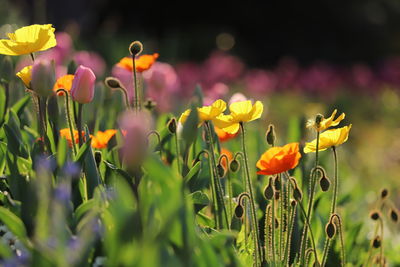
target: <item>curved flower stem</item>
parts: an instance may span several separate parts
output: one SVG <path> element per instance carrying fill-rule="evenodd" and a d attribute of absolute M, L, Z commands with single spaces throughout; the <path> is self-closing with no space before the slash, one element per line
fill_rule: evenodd
<path fill-rule="evenodd" d="M 69 96 L 68 92 L 64 89 L 60 89 L 56 91 L 59 92 L 63 92 L 65 97 L 65 104 L 67 121 L 69 128 L 72 142 L 72 146 L 74 154 L 75 155 L 77 154 L 77 150 L 74 135 L 74 130 L 72 121 L 71 117 L 69 100 Z"/>
<path fill-rule="evenodd" d="M 161 141 L 161 137 L 159 133 L 157 131 L 153 130 L 151 131 L 147 134 L 148 139 L 151 135 L 155 135 L 157 139 L 159 147 L 160 147 L 160 158 L 162 158 L 162 152 Z M 179 166 L 178 167 L 179 169 Z"/>
<path fill-rule="evenodd" d="M 227 213 L 224 201 L 223 195 L 222 186 L 219 179 L 217 169 L 213 143 L 213 138 L 209 121 L 205 121 L 205 126 L 207 133 L 208 137 L 207 140 L 209 147 L 211 157 L 213 173 L 214 173 L 214 182 L 218 204 L 222 209 L 227 227 L 229 227 L 229 225 Z M 221 225 L 220 223 L 221 228 L 223 223 L 222 217 L 221 210 L 219 210 L 220 214 L 217 216 L 221 217 L 220 219 Z"/>
<path fill-rule="evenodd" d="M 259 259 L 263 259 L 259 237 L 258 221 L 256 215 L 255 201 L 254 198 L 252 182 L 251 180 L 249 168 L 245 142 L 245 128 L 242 121 L 241 123 L 240 121 L 240 126 L 242 134 L 242 149 L 246 174 L 247 181 L 250 197 L 250 204 L 253 215 L 254 213 L 253 220 L 253 224 L 255 228 L 255 229 L 252 230 L 256 232 L 257 245 L 256 250 Z M 272 219 L 274 224 L 274 216 Z M 274 213 L 274 207 L 273 209 L 272 213 L 273 211 Z"/>
<path fill-rule="evenodd" d="M 245 192 L 241 194 L 240 195 L 238 199 L 238 203 L 243 206 L 244 206 L 242 202 L 243 202 L 243 198 L 246 197 L 251 203 L 251 198 L 249 194 L 246 192 Z M 254 266 L 261 266 L 261 260 L 259 265 L 259 260 L 257 250 L 256 251 L 254 254 Z M 253 236 L 253 240 L 255 249 L 257 248 L 258 244 L 257 245 L 258 240 L 257 236 L 256 238 L 257 233 L 256 231 L 252 231 Z M 253 212 L 251 212 L 251 215 L 252 217 L 256 216 Z M 253 224 L 253 228 L 255 227 Z M 254 219 L 253 222 L 254 224 Z"/>
<path fill-rule="evenodd" d="M 338 190 L 338 161 L 337 154 L 335 146 L 332 147 L 332 148 L 334 159 L 334 185 L 332 201 L 330 212 L 330 216 L 332 216 L 336 211 L 336 206 Z M 331 239 L 327 238 L 327 239 L 324 246 L 322 264 L 325 265 L 330 247 L 331 243 Z"/>
<path fill-rule="evenodd" d="M 309 195 L 307 211 L 306 216 L 307 214 L 307 221 L 310 222 L 311 220 L 312 214 L 312 210 L 317 179 L 315 177 L 316 173 L 312 173 L 310 177 L 309 190 Z M 307 241 L 308 227 L 309 226 L 305 225 L 303 231 L 300 248 L 300 260 L 301 264 L 304 264 L 306 247 L 307 245 Z M 320 133 L 321 132 L 317 131 L 316 144 L 316 151 L 315 168 L 317 168 L 319 160 L 319 141 Z"/>

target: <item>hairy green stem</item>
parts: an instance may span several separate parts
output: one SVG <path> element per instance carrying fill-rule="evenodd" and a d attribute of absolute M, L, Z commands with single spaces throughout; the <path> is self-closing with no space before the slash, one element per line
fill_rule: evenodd
<path fill-rule="evenodd" d="M 259 259 L 263 259 L 259 237 L 258 221 L 256 215 L 255 200 L 253 192 L 253 188 L 249 169 L 248 159 L 245 142 L 245 128 L 242 121 L 241 123 L 240 123 L 240 124 L 242 140 L 242 149 L 243 155 L 246 174 L 247 181 L 250 197 L 250 204 L 252 212 L 254 215 L 252 219 L 253 219 L 253 224 L 255 228 L 255 229 L 252 230 L 256 232 L 257 247 L 255 248 Z"/>

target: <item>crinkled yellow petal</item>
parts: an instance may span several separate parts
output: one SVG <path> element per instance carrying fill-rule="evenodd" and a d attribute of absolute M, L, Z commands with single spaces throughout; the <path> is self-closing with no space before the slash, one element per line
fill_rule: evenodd
<path fill-rule="evenodd" d="M 263 110 L 263 105 L 260 101 L 256 101 L 256 102 L 253 106 L 251 112 L 251 117 L 249 121 L 252 121 L 257 119 L 261 117 Z"/>
<path fill-rule="evenodd" d="M 349 124 L 351 125 L 340 128 L 329 130 L 326 131 L 320 134 L 320 138 L 318 146 L 318 151 L 323 151 L 333 146 L 337 146 L 342 144 L 347 141 L 350 130 L 353 124 Z M 316 139 L 311 142 L 305 144 L 304 153 L 308 153 L 317 151 L 316 150 Z"/>
<path fill-rule="evenodd" d="M 8 33 L 9 40 L 5 39 L 0 40 L 0 54 L 11 55 L 21 55 L 46 50 L 57 45 L 54 33 L 55 29 L 53 28 L 51 24 L 41 25 L 36 24 L 24 27 L 23 27 L 15 31 L 15 33 Z"/>
<path fill-rule="evenodd" d="M 327 118 L 321 121 L 320 126 L 318 129 L 320 131 L 322 131 L 329 128 L 329 127 L 333 127 L 338 125 L 345 117 L 345 113 L 342 113 L 338 118 L 334 119 L 335 116 L 337 112 L 337 109 L 335 109 L 329 118 Z"/>
<path fill-rule="evenodd" d="M 228 127 L 233 124 L 232 120 L 232 116 L 231 115 L 227 115 L 221 114 L 212 120 L 215 126 L 221 129 Z"/>
<path fill-rule="evenodd" d="M 247 101 L 241 101 L 232 103 L 229 108 L 231 112 L 232 116 L 239 115 L 245 115 L 250 113 L 252 109 L 252 104 L 250 100 L 245 100 Z"/>
<path fill-rule="evenodd" d="M 239 123 L 233 123 L 227 127 L 221 129 L 224 131 L 230 134 L 235 134 L 239 131 L 240 125 Z"/>
<path fill-rule="evenodd" d="M 24 67 L 22 70 L 17 73 L 16 72 L 16 77 L 17 76 L 23 81 L 24 85 L 28 88 L 30 88 L 31 77 L 31 73 L 32 65 L 31 65 Z"/>

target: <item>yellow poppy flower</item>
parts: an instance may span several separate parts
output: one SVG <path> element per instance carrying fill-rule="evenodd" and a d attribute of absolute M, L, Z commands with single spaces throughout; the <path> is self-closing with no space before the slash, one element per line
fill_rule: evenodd
<path fill-rule="evenodd" d="M 244 122 L 249 122 L 260 118 L 263 111 L 263 105 L 260 101 L 256 101 L 253 106 L 250 100 L 245 100 L 247 101 L 233 102 L 229 107 L 231 114 L 227 115 L 221 115 L 217 117 L 213 120 L 214 124 L 226 132 L 230 134 L 234 134 L 238 132 L 240 126 L 239 123 Z"/>
<path fill-rule="evenodd" d="M 318 126 L 315 120 L 309 120 L 307 123 L 307 128 L 314 128 L 318 131 L 322 131 L 328 129 L 329 127 L 333 127 L 338 125 L 345 117 L 345 113 L 343 113 L 338 117 L 335 120 L 334 118 L 337 112 L 337 109 L 335 109 L 329 118 L 323 119 Z"/>
<path fill-rule="evenodd" d="M 27 26 L 16 30 L 15 33 L 8 33 L 9 39 L 0 39 L 0 54 L 9 55 L 22 55 L 46 50 L 53 47 L 57 45 L 54 33 L 55 29 L 51 24 L 41 25 L 36 24 L 34 25 Z"/>
<path fill-rule="evenodd" d="M 223 112 L 224 112 L 226 108 L 226 103 L 222 100 L 220 99 L 215 101 L 212 105 L 208 106 L 204 106 L 200 108 L 197 108 L 199 121 L 199 125 L 200 125 L 205 121 L 211 121 L 213 120 Z M 179 120 L 179 121 L 182 125 L 187 119 L 190 114 L 191 110 L 189 109 L 182 113 L 182 114 Z"/>
<path fill-rule="evenodd" d="M 28 88 L 30 88 L 30 84 L 32 76 L 31 69 L 32 71 L 32 65 L 31 65 L 24 67 L 22 70 L 17 73 L 16 72 L 16 77 L 17 76 L 23 81 L 24 85 Z"/>
<path fill-rule="evenodd" d="M 351 129 L 352 125 L 350 124 L 351 125 L 340 128 L 328 130 L 320 134 L 319 140 L 318 151 L 323 151 L 331 147 L 340 145 L 345 142 L 347 141 L 350 129 Z M 316 145 L 317 139 L 305 144 L 304 153 L 316 152 Z"/>

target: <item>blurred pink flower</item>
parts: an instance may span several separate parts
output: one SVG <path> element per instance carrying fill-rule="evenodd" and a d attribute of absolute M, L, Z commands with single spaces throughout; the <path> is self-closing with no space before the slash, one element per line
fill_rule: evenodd
<path fill-rule="evenodd" d="M 144 158 L 146 154 L 147 146 L 147 136 L 153 126 L 153 122 L 152 118 L 150 114 L 144 111 L 138 112 L 131 111 L 127 111 L 122 114 L 119 120 L 119 125 L 124 135 L 124 143 L 121 151 L 124 162 L 127 166 L 133 168 L 141 163 Z"/>
<path fill-rule="evenodd" d="M 216 83 L 208 89 L 205 93 L 204 102 L 203 104 L 206 105 L 210 105 L 216 100 L 222 98 L 229 93 L 229 88 L 226 84 L 222 83 Z"/>
<path fill-rule="evenodd" d="M 302 71 L 299 80 L 300 86 L 305 92 L 314 93 L 331 93 L 341 85 L 341 78 L 333 67 L 323 62 L 319 62 L 306 69 Z"/>
<path fill-rule="evenodd" d="M 297 87 L 298 87 L 297 80 L 297 79 L 299 75 L 299 67 L 297 61 L 291 58 L 285 57 L 287 58 L 282 58 L 279 62 L 275 72 L 277 80 L 277 88 L 280 90 L 284 90 L 293 89 Z"/>
<path fill-rule="evenodd" d="M 255 69 L 253 70 L 249 70 L 246 74 L 244 78 L 245 86 L 245 88 L 248 92 L 257 96 L 266 96 L 264 95 L 270 93 L 275 90 L 277 82 L 277 80 L 275 74 L 271 72 L 259 69 Z"/>
<path fill-rule="evenodd" d="M 182 64 L 178 64 L 176 67 L 176 71 L 180 81 L 182 90 L 182 94 L 187 97 L 191 96 L 192 95 L 197 84 L 201 82 L 202 73 L 202 69 L 201 68 L 198 64 L 192 63 L 184 63 Z"/>
<path fill-rule="evenodd" d="M 119 79 L 122 84 L 127 90 L 129 101 L 132 102 L 134 98 L 133 76 L 132 72 L 115 64 L 112 69 L 112 76 Z M 138 77 L 140 76 L 139 74 Z"/>
<path fill-rule="evenodd" d="M 155 62 L 151 68 L 142 74 L 144 79 L 145 85 L 145 93 L 147 97 L 152 99 L 152 100 L 156 101 L 158 110 L 164 112 L 171 111 L 171 110 L 175 103 L 182 100 L 181 90 L 180 83 L 179 79 L 175 70 L 172 66 L 166 63 L 159 62 Z"/>
<path fill-rule="evenodd" d="M 244 69 L 244 65 L 240 59 L 234 56 L 226 54 L 222 52 L 218 51 L 211 54 L 211 55 L 204 63 L 202 67 L 203 69 L 203 75 L 202 84 L 204 87 L 208 87 L 218 82 L 229 83 L 234 81 L 238 79 L 242 73 Z"/>
<path fill-rule="evenodd" d="M 376 87 L 377 85 L 377 81 L 375 76 L 372 70 L 367 65 L 363 64 L 356 64 L 351 67 L 351 68 L 349 72 L 349 80 L 348 82 L 350 87 L 357 89 L 371 89 Z"/>
<path fill-rule="evenodd" d="M 83 51 L 79 51 L 74 54 L 73 58 L 77 65 L 83 65 L 88 67 L 93 70 L 96 76 L 100 77 L 104 74 L 106 66 L 105 62 L 101 56 L 97 53 L 95 52 Z"/>

